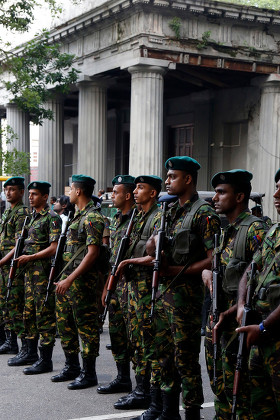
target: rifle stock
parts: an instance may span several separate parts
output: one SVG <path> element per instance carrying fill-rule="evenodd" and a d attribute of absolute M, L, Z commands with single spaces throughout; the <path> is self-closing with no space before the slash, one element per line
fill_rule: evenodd
<path fill-rule="evenodd" d="M 104 322 L 106 317 L 111 299 L 114 292 L 116 288 L 117 282 L 117 278 L 116 274 L 118 266 L 123 259 L 127 248 L 134 223 L 134 217 L 136 212 L 136 208 L 134 208 L 125 234 L 122 238 L 119 246 L 115 262 L 112 268 L 108 283 L 107 289 L 107 293 L 105 299 L 105 307 L 104 312 L 102 316 L 102 322 Z"/>
<path fill-rule="evenodd" d="M 29 216 L 26 216 L 23 224 L 21 233 L 17 240 L 13 257 L 10 266 L 9 276 L 8 279 L 7 286 L 6 303 L 8 303 L 12 286 L 16 273 L 17 268 L 17 264 L 15 262 L 16 259 L 21 256 L 24 246 L 24 242 L 26 235 L 26 224 L 27 224 L 29 220 Z"/>
<path fill-rule="evenodd" d="M 214 328 L 217 323 L 219 319 L 220 312 L 219 307 L 219 291 L 221 284 L 222 280 L 222 276 L 220 264 L 220 257 L 221 253 L 218 249 L 219 245 L 219 235 L 215 233 L 214 240 L 214 247 L 215 251 L 213 263 L 213 268 L 212 291 L 212 333 L 213 355 L 213 384 L 216 388 L 217 380 L 217 374 L 216 369 L 218 346 L 218 334 L 216 329 Z"/>
<path fill-rule="evenodd" d="M 241 373 L 243 367 L 246 350 L 246 333 L 242 332 L 239 335 L 239 344 L 237 356 L 237 360 L 234 378 L 233 391 L 233 399 L 231 416 L 231 420 L 236 420 L 237 403 L 237 399 L 238 393 L 240 387 Z M 249 325 L 249 317 L 252 310 L 252 301 L 254 289 L 253 283 L 257 270 L 257 266 L 254 260 L 251 264 L 251 271 L 247 289 L 246 300 L 244 307 L 241 325 L 242 327 L 248 325 Z"/>

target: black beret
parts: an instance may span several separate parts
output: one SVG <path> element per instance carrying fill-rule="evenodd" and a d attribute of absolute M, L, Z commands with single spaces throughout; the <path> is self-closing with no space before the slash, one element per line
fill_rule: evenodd
<path fill-rule="evenodd" d="M 173 170 L 171 169 L 185 171 L 190 173 L 197 172 L 200 168 L 201 167 L 199 163 L 194 159 L 188 156 L 177 156 L 169 158 L 165 163 L 165 166 L 167 170 Z"/>
<path fill-rule="evenodd" d="M 280 178 L 280 170 L 279 168 L 275 175 L 275 182 L 277 183 Z"/>
<path fill-rule="evenodd" d="M 4 184 L 4 188 L 8 186 L 14 186 L 16 185 L 24 189 L 25 185 L 24 184 L 25 179 L 23 178 L 25 177 L 16 176 L 9 178 Z"/>
<path fill-rule="evenodd" d="M 152 175 L 142 175 L 135 178 L 135 184 L 142 183 L 146 183 L 154 187 L 158 192 L 161 191 L 162 184 L 162 180 L 160 177 Z"/>
<path fill-rule="evenodd" d="M 75 182 L 80 183 L 84 183 L 93 187 L 96 183 L 96 181 L 92 178 L 88 176 L 80 174 L 79 175 L 75 174 L 76 175 L 72 175 L 72 182 L 75 183 Z"/>
<path fill-rule="evenodd" d="M 249 184 L 253 177 L 252 173 L 242 169 L 235 169 L 233 170 L 216 173 L 213 177 L 211 181 L 213 188 L 215 188 L 219 184 L 225 184 L 238 185 Z"/>
<path fill-rule="evenodd" d="M 30 183 L 27 188 L 29 189 L 27 190 L 33 189 L 35 189 L 39 190 L 42 194 L 49 194 L 49 190 L 51 186 L 51 184 L 47 182 L 43 181 L 34 181 Z"/>
<path fill-rule="evenodd" d="M 118 175 L 114 177 L 112 181 L 112 185 L 127 184 L 135 184 L 135 178 L 133 176 L 129 175 Z"/>

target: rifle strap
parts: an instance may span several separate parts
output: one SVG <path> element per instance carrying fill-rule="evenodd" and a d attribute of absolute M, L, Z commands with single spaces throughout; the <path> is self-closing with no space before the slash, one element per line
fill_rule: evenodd
<path fill-rule="evenodd" d="M 84 244 L 81 246 L 80 246 L 72 257 L 63 268 L 59 274 L 58 274 L 54 280 L 54 282 L 56 282 L 66 270 L 73 261 L 86 249 L 86 245 Z"/>
<path fill-rule="evenodd" d="M 26 206 L 22 206 L 22 207 L 15 206 L 8 215 L 6 219 L 3 222 L 1 228 L 1 233 L 2 233 L 5 226 L 8 222 L 13 216 L 16 212 L 18 210 L 21 208 L 27 208 Z"/>
<path fill-rule="evenodd" d="M 190 230 L 192 225 L 193 219 L 195 215 L 202 205 L 209 204 L 204 200 L 200 198 L 193 203 L 193 204 L 190 210 L 186 215 L 183 220 L 181 227 L 181 229 L 183 229 Z"/>

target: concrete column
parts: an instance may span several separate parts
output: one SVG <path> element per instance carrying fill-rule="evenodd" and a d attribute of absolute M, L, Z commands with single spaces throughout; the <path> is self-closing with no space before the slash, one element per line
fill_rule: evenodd
<path fill-rule="evenodd" d="M 106 189 L 106 174 L 107 130 L 107 87 L 98 81 L 84 81 L 79 83 L 79 108 L 78 131 L 78 159 L 77 172 L 93 177 L 96 181 L 95 192 L 102 188 Z"/>
<path fill-rule="evenodd" d="M 129 171 L 132 175 L 137 176 L 142 174 L 162 176 L 163 160 L 163 97 L 164 81 L 163 77 L 165 70 L 163 67 L 143 65 L 135 66 L 127 68 L 131 75 L 131 108 L 130 131 L 130 144 Z"/>
<path fill-rule="evenodd" d="M 260 123 L 259 133 L 258 174 L 259 192 L 265 192 L 264 207 L 264 215 L 267 215 L 273 219 L 273 221 L 277 221 L 277 213 L 274 207 L 273 200 L 273 196 L 275 189 L 274 177 L 276 172 L 280 167 L 280 75 L 270 75 L 266 80 L 262 87 L 261 96 Z"/>
<path fill-rule="evenodd" d="M 39 180 L 46 181 L 52 184 L 50 192 L 50 196 L 58 196 L 64 194 L 64 179 L 63 141 L 64 132 L 63 109 L 63 98 L 59 96 L 54 99 L 46 103 L 46 108 L 52 110 L 54 118 L 53 120 L 45 120 L 39 130 L 39 166 L 38 168 Z"/>

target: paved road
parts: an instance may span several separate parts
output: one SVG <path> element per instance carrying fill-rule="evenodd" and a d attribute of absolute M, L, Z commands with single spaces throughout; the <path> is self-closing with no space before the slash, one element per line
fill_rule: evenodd
<path fill-rule="evenodd" d="M 59 339 L 57 340 L 53 357 L 54 365 L 54 372 L 33 376 L 27 376 L 22 373 L 22 367 L 7 367 L 7 361 L 10 356 L 6 355 L 0 355 L 0 382 L 1 386 L 0 401 L 0 420 L 108 420 L 112 419 L 116 420 L 129 419 L 141 412 L 122 411 L 114 409 L 113 404 L 121 394 L 115 395 L 98 395 L 95 387 L 79 391 L 75 390 L 71 391 L 67 389 L 67 383 L 52 383 L 49 378 L 58 372 L 64 366 L 64 358 Z M 101 338 L 100 356 L 97 361 L 97 369 L 99 384 L 104 384 L 115 378 L 116 371 L 111 352 L 105 349 L 105 345 L 109 342 L 108 326 L 105 324 L 104 331 Z M 205 407 L 202 412 L 202 415 L 205 420 L 212 420 L 214 411 L 213 406 L 213 396 L 211 392 L 203 358 L 203 339 L 202 341 L 202 366 L 205 400 Z M 182 410 L 182 418 L 184 418 Z"/>

